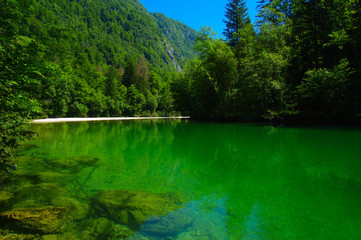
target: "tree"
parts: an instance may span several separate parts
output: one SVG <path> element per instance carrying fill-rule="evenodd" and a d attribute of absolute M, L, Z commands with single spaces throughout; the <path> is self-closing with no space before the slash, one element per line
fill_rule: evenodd
<path fill-rule="evenodd" d="M 149 87 L 149 70 L 144 56 L 141 56 L 138 60 L 135 69 L 135 84 L 137 88 L 138 89 L 144 94 Z"/>
<path fill-rule="evenodd" d="M 246 26 L 245 25 L 250 23 L 250 19 L 248 16 L 246 4 L 245 0 L 229 0 L 228 4 L 226 6 L 226 12 L 225 14 L 226 20 L 223 21 L 226 25 L 226 27 L 223 33 L 229 45 L 233 48 L 239 47 L 240 41 L 239 43 L 239 39 L 236 34 L 238 33 L 240 29 L 241 29 Z"/>
<path fill-rule="evenodd" d="M 125 70 L 123 78 L 123 83 L 126 87 L 130 87 L 130 85 L 134 84 L 136 77 L 136 65 L 134 59 L 131 57 L 129 57 Z"/>
<path fill-rule="evenodd" d="M 199 53 L 199 59 L 196 59 L 188 64 L 182 77 L 183 83 L 177 80 L 172 88 L 179 92 L 175 93 L 176 100 L 183 96 L 190 99 L 190 102 L 184 101 L 178 106 L 183 109 L 185 105 L 191 107 L 190 111 L 195 118 L 212 119 L 224 119 L 231 110 L 233 89 L 238 77 L 237 66 L 237 61 L 234 54 L 229 46 L 223 41 L 214 37 L 215 33 L 209 28 L 203 28 L 203 31 L 197 39 L 197 43 L 195 48 Z M 182 89 L 184 86 L 187 90 Z"/>
<path fill-rule="evenodd" d="M 306 72 L 306 76 L 298 87 L 299 101 L 300 108 L 303 114 L 313 117 L 332 117 L 332 119 L 349 118 L 353 107 L 350 101 L 353 97 L 350 93 L 350 78 L 352 71 L 349 67 L 349 63 L 344 59 L 331 70 L 323 68 L 310 70 Z"/>
<path fill-rule="evenodd" d="M 41 65 L 43 65 L 41 48 L 37 42 L 30 38 L 18 35 L 18 27 L 25 17 L 21 12 L 24 11 L 25 6 L 29 6 L 27 1 L 2 1 L 0 5 L 0 44 L 0 144 L 0 170 L 7 172 L 11 169 L 15 169 L 13 161 L 16 156 L 16 151 L 24 140 L 31 139 L 33 134 L 29 129 L 28 120 L 40 113 L 39 103 L 34 98 L 38 96 L 39 82 L 43 76 L 39 71 Z"/>

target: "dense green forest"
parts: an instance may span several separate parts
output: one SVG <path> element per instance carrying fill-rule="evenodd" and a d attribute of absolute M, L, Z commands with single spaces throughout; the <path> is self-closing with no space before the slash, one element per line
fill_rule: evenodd
<path fill-rule="evenodd" d="M 174 96 L 180 110 L 200 119 L 221 119 L 251 121 L 261 121 L 268 120 L 288 122 L 359 122 L 361 117 L 361 1 L 357 0 L 291 0 L 259 0 L 257 24 L 252 25 L 243 0 L 230 0 L 226 7 L 225 23 L 227 27 L 224 32 L 225 40 L 215 38 L 210 29 L 205 29 L 199 38 L 196 46 L 199 56 L 189 62 L 180 78 L 174 82 Z"/>
<path fill-rule="evenodd" d="M 175 69 L 180 71 L 186 60 L 194 56 L 193 46 L 195 42 L 196 31 L 180 23 L 159 14 L 151 15 L 137 0 L 105 1 L 100 0 L 66 1 L 34 0 L 21 0 L 17 1 L 2 1 L 2 7 L 1 12 L 9 12 L 9 16 L 3 16 L 3 21 L 9 24 L 13 28 L 14 36 L 22 38 L 39 45 L 39 59 L 42 63 L 38 70 L 41 75 L 38 86 L 31 90 L 36 92 L 35 100 L 42 106 L 43 115 L 51 117 L 74 116 L 95 116 L 148 115 L 158 112 L 163 115 L 170 114 L 173 110 L 169 87 L 169 82 Z"/>
<path fill-rule="evenodd" d="M 0 138 L 0 157 L 1 161 L 0 168 L 7 169 L 6 163 L 14 156 L 12 149 L 16 149 L 21 141 L 31 138 L 32 134 L 27 127 L 27 120 L 42 117 L 129 116 L 165 116 L 175 114 L 174 102 L 171 91 L 171 83 L 173 78 L 184 66 L 189 59 L 195 56 L 194 46 L 197 32 L 183 24 L 160 14 L 151 14 L 136 0 L 84 0 L 72 1 L 32 0 L 0 0 Z"/>
<path fill-rule="evenodd" d="M 165 116 L 177 114 L 190 115 L 193 119 L 216 120 L 300 122 L 346 122 L 359 123 L 361 115 L 361 0 L 259 0 L 257 24 L 251 24 L 244 0 L 230 0 L 226 6 L 224 39 L 217 39 L 210 28 L 205 28 L 199 33 L 179 22 L 157 13 L 151 14 L 136 0 L 80 0 L 76 1 L 28 0 L 0 0 L 0 122 L 1 146 L 0 157 L 5 162 L 12 157 L 11 149 L 17 148 L 19 142 L 32 135 L 26 126 L 27 120 L 42 117 L 126 116 Z M 2 164 L 0 168 L 9 168 Z"/>

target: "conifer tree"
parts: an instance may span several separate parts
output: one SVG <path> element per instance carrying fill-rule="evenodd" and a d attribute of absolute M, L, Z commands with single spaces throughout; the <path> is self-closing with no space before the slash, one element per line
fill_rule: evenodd
<path fill-rule="evenodd" d="M 244 0 L 229 0 L 228 4 L 226 6 L 226 10 L 224 23 L 226 24 L 226 27 L 223 33 L 230 47 L 235 47 L 239 45 L 239 37 L 237 36 L 237 32 L 251 22 L 247 12 L 248 10 L 246 6 L 246 1 Z"/>

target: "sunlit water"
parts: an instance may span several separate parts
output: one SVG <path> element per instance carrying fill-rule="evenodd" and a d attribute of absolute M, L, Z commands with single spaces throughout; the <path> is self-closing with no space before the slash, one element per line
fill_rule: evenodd
<path fill-rule="evenodd" d="M 40 159 L 42 161 L 33 161 L 33 165 L 19 163 L 19 172 L 44 171 L 44 161 L 81 156 L 95 157 L 100 160 L 95 166 L 85 166 L 76 173 L 76 178 L 62 183 L 67 189 L 67 195 L 78 199 L 94 195 L 101 190 L 119 189 L 171 194 L 181 199 L 182 207 L 173 212 L 157 217 L 158 224 L 165 218 L 164 224 L 174 225 L 171 231 L 160 232 L 153 236 L 147 229 L 152 228 L 153 220 L 146 221 L 130 239 L 356 239 L 361 239 L 361 130 L 344 128 L 287 128 L 245 124 L 219 124 L 161 120 L 163 121 L 139 121 L 39 124 L 32 126 L 39 136 L 32 147 L 24 151 L 24 155 Z M 185 225 L 178 225 L 177 218 L 190 218 Z"/>

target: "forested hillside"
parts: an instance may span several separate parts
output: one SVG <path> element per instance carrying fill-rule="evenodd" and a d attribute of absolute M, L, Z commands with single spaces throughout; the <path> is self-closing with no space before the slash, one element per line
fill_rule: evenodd
<path fill-rule="evenodd" d="M 110 65 L 126 65 L 128 55 L 139 56 L 144 55 L 146 59 L 153 67 L 168 70 L 173 67 L 172 61 L 181 66 L 185 62 L 181 52 L 184 48 L 189 52 L 189 46 L 193 44 L 195 39 L 185 38 L 181 41 L 169 41 L 167 37 L 173 38 L 171 33 L 167 36 L 163 35 L 161 30 L 151 14 L 140 4 L 138 0 L 103 0 L 58 1 L 44 0 L 34 0 L 26 13 L 29 16 L 25 25 L 22 25 L 21 34 L 37 39 L 49 46 L 55 53 L 52 57 L 61 59 L 71 56 L 76 56 L 85 53 L 91 64 L 97 64 L 102 63 Z M 173 25 L 174 30 L 179 26 L 195 35 L 195 31 L 184 25 L 164 17 L 164 25 Z M 178 52 L 171 49 L 172 48 L 178 50 Z M 193 54 L 188 54 L 188 58 Z"/>
<path fill-rule="evenodd" d="M 192 46 L 195 42 L 196 31 L 178 22 L 162 16 L 158 18 L 149 13 L 137 0 L 80 0 L 76 1 L 60 0 L 0 0 L 0 157 L 0 170 L 8 171 L 14 165 L 9 165 L 19 145 L 23 140 L 31 138 L 32 134 L 27 126 L 28 120 L 41 117 L 130 116 L 165 116 L 174 114 L 174 102 L 171 91 L 171 83 L 174 76 L 194 54 Z"/>
<path fill-rule="evenodd" d="M 177 113 L 190 114 L 193 119 L 215 120 L 305 122 L 336 122 L 361 123 L 361 0 L 276 0 L 259 0 L 257 25 L 252 25 L 243 0 L 229 0 L 226 6 L 224 39 L 217 39 L 210 28 L 198 33 L 179 22 L 160 14 L 151 14 L 136 0 L 80 0 L 76 1 L 58 0 L 0 0 L 0 170 L 13 167 L 7 164 L 21 141 L 32 135 L 26 126 L 27 120 L 42 117 L 129 116 L 169 115 Z M 196 39 L 196 58 L 192 49 Z"/>
<path fill-rule="evenodd" d="M 2 16 L 4 21 L 12 28 L 15 38 L 38 44 L 38 61 L 42 63 L 38 70 L 41 75 L 34 87 L 31 97 L 42 106 L 44 116 L 54 117 L 71 116 L 111 116 L 130 115 L 171 114 L 173 110 L 173 103 L 170 93 L 170 84 L 169 80 L 176 71 L 181 71 L 184 63 L 194 55 L 193 46 L 195 42 L 196 31 L 181 23 L 162 16 L 159 20 L 151 14 L 136 0 L 91 0 L 69 1 L 34 0 L 21 0 L 17 1 L 2 1 L 1 10 L 2 14 L 7 11 L 12 15 Z"/>
<path fill-rule="evenodd" d="M 190 59 L 196 56 L 196 54 L 194 50 L 194 46 L 196 42 L 197 32 L 180 22 L 167 17 L 163 14 L 159 13 L 154 13 L 153 15 L 158 25 L 162 30 L 164 34 L 172 45 L 177 48 L 176 51 L 177 53 L 181 53 L 181 59 Z"/>

